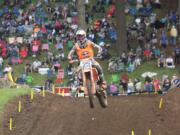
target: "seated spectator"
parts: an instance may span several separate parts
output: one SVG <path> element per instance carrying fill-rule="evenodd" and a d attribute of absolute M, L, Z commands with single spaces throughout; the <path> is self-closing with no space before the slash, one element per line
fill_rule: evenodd
<path fill-rule="evenodd" d="M 178 77 L 175 73 L 172 77 L 171 82 L 171 87 L 174 87 L 178 85 L 178 86 L 180 85 L 176 84 L 177 82 L 176 81 L 180 79 Z"/>
<path fill-rule="evenodd" d="M 6 65 L 4 68 L 3 73 L 6 74 L 9 72 L 12 72 L 13 69 L 12 68 L 10 65 Z"/>
<path fill-rule="evenodd" d="M 161 55 L 158 59 L 157 62 L 157 66 L 163 68 L 161 67 L 165 67 L 165 60 L 166 60 L 164 56 L 165 55 Z"/>
<path fill-rule="evenodd" d="M 155 59 L 156 58 L 160 57 L 160 49 L 155 47 L 154 45 L 153 50 L 153 54 Z"/>
<path fill-rule="evenodd" d="M 129 79 L 127 86 L 127 94 L 129 95 L 135 92 L 134 84 L 132 80 L 133 79 Z"/>
<path fill-rule="evenodd" d="M 127 87 L 128 79 L 128 75 L 126 74 L 122 74 L 120 78 L 121 78 L 120 81 L 120 86 L 122 86 L 123 90 L 126 91 L 127 91 Z"/>
<path fill-rule="evenodd" d="M 49 66 L 47 62 L 45 61 L 43 61 L 41 67 L 42 68 L 49 68 Z"/>
<path fill-rule="evenodd" d="M 108 48 L 104 45 L 102 48 L 102 54 L 101 52 L 102 59 L 109 59 L 110 58 L 110 54 L 108 52 Z"/>
<path fill-rule="evenodd" d="M 74 72 L 73 68 L 73 65 L 71 64 L 70 63 L 67 67 L 67 73 L 69 76 L 73 75 L 73 70 Z"/>
<path fill-rule="evenodd" d="M 161 8 L 161 5 L 160 0 L 154 0 L 153 5 L 153 7 L 157 8 Z"/>
<path fill-rule="evenodd" d="M 137 0 L 136 7 L 138 9 L 142 7 L 143 7 L 143 0 Z"/>
<path fill-rule="evenodd" d="M 118 90 L 118 86 L 114 83 L 112 81 L 109 87 L 109 94 L 113 96 L 117 96 L 119 92 Z"/>
<path fill-rule="evenodd" d="M 57 72 L 59 68 L 60 70 L 61 66 L 57 60 L 56 62 L 54 62 L 53 68 L 54 66 L 54 71 Z"/>
<path fill-rule="evenodd" d="M 146 48 L 143 52 L 143 56 L 144 55 L 146 60 L 150 60 L 151 58 L 152 53 L 151 50 Z"/>
<path fill-rule="evenodd" d="M 154 91 L 152 82 L 150 82 L 146 81 L 144 86 L 144 90 L 149 93 L 153 92 Z"/>
<path fill-rule="evenodd" d="M 167 68 L 175 68 L 174 61 L 172 57 L 170 56 L 166 58 L 165 63 Z"/>
<path fill-rule="evenodd" d="M 152 82 L 152 78 L 148 76 L 145 77 L 145 82 L 150 82 L 148 83 Z"/>
<path fill-rule="evenodd" d="M 37 58 L 32 64 L 32 70 L 36 72 L 38 72 L 38 68 L 42 65 L 41 60 L 40 62 Z"/>
<path fill-rule="evenodd" d="M 164 81 L 162 83 L 162 91 L 168 91 L 170 89 L 171 85 L 171 81 L 169 77 L 164 78 Z"/>
<path fill-rule="evenodd" d="M 32 76 L 28 75 L 26 78 L 26 80 L 25 80 L 28 85 L 32 85 L 33 80 L 34 80 Z"/>
<path fill-rule="evenodd" d="M 134 61 L 135 65 L 135 67 L 137 67 L 141 65 L 141 58 L 138 56 L 136 56 Z"/>
<path fill-rule="evenodd" d="M 135 91 L 141 93 L 142 91 L 142 85 L 141 81 L 137 78 L 136 77 L 134 81 Z"/>
<path fill-rule="evenodd" d="M 157 76 L 154 80 L 153 78 L 152 84 L 153 84 L 154 91 L 157 92 L 160 90 L 161 90 L 160 82 L 161 81 L 157 79 Z"/>
<path fill-rule="evenodd" d="M 22 47 L 20 50 L 20 55 L 22 58 L 26 58 L 28 54 L 28 48 L 26 47 Z"/>
<path fill-rule="evenodd" d="M 17 84 L 25 84 L 25 79 L 21 76 L 17 78 L 16 81 Z"/>
<path fill-rule="evenodd" d="M 135 63 L 133 62 L 129 62 L 127 70 L 129 73 L 133 72 L 135 69 Z"/>
<path fill-rule="evenodd" d="M 28 75 L 28 73 L 32 73 L 32 67 L 30 63 L 27 63 L 25 66 L 25 74 Z"/>

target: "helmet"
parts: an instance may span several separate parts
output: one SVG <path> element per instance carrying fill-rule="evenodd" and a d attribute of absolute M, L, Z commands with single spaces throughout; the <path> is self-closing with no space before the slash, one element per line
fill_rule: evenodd
<path fill-rule="evenodd" d="M 85 31 L 81 29 L 82 30 L 78 30 L 76 33 L 76 38 L 80 45 L 80 47 L 85 47 L 86 37 L 86 32 Z"/>
<path fill-rule="evenodd" d="M 76 32 L 76 36 L 81 36 L 79 35 L 84 36 L 86 37 L 86 32 L 83 30 L 81 29 Z"/>

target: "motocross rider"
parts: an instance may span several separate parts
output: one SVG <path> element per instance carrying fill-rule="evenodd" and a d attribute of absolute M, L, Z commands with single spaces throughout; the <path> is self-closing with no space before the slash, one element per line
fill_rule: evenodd
<path fill-rule="evenodd" d="M 97 84 L 100 85 L 103 90 L 105 90 L 107 86 L 106 87 L 106 82 L 105 82 L 102 68 L 99 64 L 98 62 L 93 59 L 94 55 L 93 47 L 94 48 L 98 49 L 98 55 L 96 56 L 101 56 L 102 48 L 93 42 L 87 39 L 86 36 L 86 32 L 83 30 L 78 30 L 76 33 L 76 42 L 72 49 L 71 50 L 68 55 L 68 58 L 70 63 L 73 63 L 73 54 L 76 53 L 78 57 L 79 61 L 80 60 L 88 58 L 92 58 L 92 65 L 97 69 L 99 77 L 99 82 L 98 80 Z"/>

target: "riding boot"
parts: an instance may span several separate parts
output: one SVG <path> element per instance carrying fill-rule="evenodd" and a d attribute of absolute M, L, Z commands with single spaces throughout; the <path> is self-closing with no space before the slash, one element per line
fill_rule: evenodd
<path fill-rule="evenodd" d="M 99 79 L 97 83 L 99 86 L 100 84 L 101 90 L 106 90 L 107 86 L 106 81 L 104 79 L 103 75 L 99 75 Z"/>

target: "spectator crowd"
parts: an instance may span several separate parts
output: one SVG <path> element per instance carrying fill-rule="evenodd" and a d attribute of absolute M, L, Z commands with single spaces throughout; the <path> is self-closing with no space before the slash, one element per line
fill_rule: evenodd
<path fill-rule="evenodd" d="M 78 25 L 78 14 L 76 6 L 76 0 L 61 0 L 60 2 L 56 2 L 49 0 L 38 1 L 34 3 L 29 0 L 23 0 L 19 2 L 6 3 L 0 11 L 0 76 L 3 77 L 9 72 L 13 72 L 13 67 L 18 64 L 24 65 L 24 69 L 16 79 L 16 83 L 22 84 L 26 83 L 31 85 L 33 80 L 31 73 L 38 73 L 42 75 L 47 75 L 47 80 L 56 77 L 55 82 L 60 83 L 64 77 L 61 73 L 66 72 L 70 77 L 75 69 L 70 63 L 67 67 L 62 67 L 66 62 L 65 54 L 71 49 L 76 41 L 75 34 L 80 27 Z M 114 47 L 117 39 L 116 23 L 113 21 L 116 11 L 115 0 L 98 0 L 92 4 L 89 0 L 85 0 L 85 5 L 86 9 L 85 16 L 85 21 L 87 24 L 87 38 L 98 44 L 103 48 L 102 55 L 102 60 L 108 60 L 108 71 L 111 73 L 120 71 L 131 73 L 135 71 L 138 66 L 153 59 L 157 61 L 157 67 L 170 69 L 179 68 L 180 62 L 180 46 L 178 29 L 179 25 L 177 12 L 172 10 L 163 16 L 159 17 L 153 10 L 157 8 L 161 10 L 162 6 L 160 0 L 126 0 L 125 9 L 125 14 L 132 17 L 132 21 L 128 21 L 127 34 L 128 52 L 124 52 L 118 57 L 111 57 L 109 50 Z M 119 93 L 119 89 L 121 88 L 128 93 L 147 91 L 149 92 L 162 90 L 166 91 L 173 86 L 173 80 L 178 79 L 178 74 L 172 77 L 165 75 L 160 80 L 158 76 L 151 78 L 145 76 L 144 85 L 139 78 L 132 79 L 125 75 L 121 75 L 119 83 L 111 82 L 109 85 L 109 92 L 113 94 Z M 97 14 L 101 15 L 98 19 Z"/>

